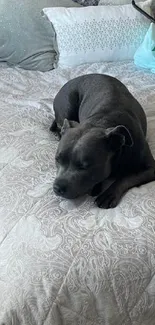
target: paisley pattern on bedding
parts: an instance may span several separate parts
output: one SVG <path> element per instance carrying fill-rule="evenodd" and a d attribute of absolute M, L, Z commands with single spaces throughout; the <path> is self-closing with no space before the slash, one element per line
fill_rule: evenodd
<path fill-rule="evenodd" d="M 58 143 L 54 135 L 49 132 L 49 128 L 53 119 L 53 99 L 60 88 L 70 79 L 80 75 L 98 72 L 115 76 L 125 83 L 143 106 L 147 114 L 148 122 L 148 139 L 153 153 L 155 156 L 155 75 L 143 70 L 139 70 L 130 62 L 123 63 L 93 64 L 66 70 L 58 69 L 45 73 L 8 68 L 4 65 L 0 65 L 1 76 L 0 81 L 0 232 L 0 324 L 11 325 L 63 325 L 155 325 L 155 182 L 134 188 L 127 193 L 117 208 L 113 210 L 100 210 L 94 204 L 92 198 L 86 197 L 73 201 L 68 201 L 55 196 L 52 189 L 52 184 L 56 172 L 54 158 Z"/>

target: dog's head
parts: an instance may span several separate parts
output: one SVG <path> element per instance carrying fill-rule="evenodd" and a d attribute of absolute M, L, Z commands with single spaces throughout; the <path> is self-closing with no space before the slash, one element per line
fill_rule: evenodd
<path fill-rule="evenodd" d="M 71 199 L 87 194 L 96 184 L 107 179 L 110 175 L 112 171 L 112 162 L 113 158 L 120 150 L 124 146 L 132 146 L 133 143 L 131 135 L 127 128 L 121 125 L 114 128 L 103 129 L 98 127 L 86 128 L 75 122 L 69 121 L 65 119 L 61 132 L 62 136 L 58 148 L 56 155 L 57 176 L 54 183 L 53 187 L 56 194 L 66 198 Z"/>

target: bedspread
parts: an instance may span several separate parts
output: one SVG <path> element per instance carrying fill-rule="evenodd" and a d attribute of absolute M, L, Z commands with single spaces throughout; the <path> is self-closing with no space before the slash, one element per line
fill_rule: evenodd
<path fill-rule="evenodd" d="M 0 325 L 95 325 L 155 325 L 155 182 L 131 190 L 125 195 L 117 208 L 108 210 L 103 210 L 96 207 L 91 197 L 86 197 L 71 201 L 54 196 L 52 185 L 56 172 L 54 160 L 55 153 L 58 143 L 56 138 L 49 131 L 53 116 L 53 99 L 60 88 L 70 79 L 83 74 L 96 72 L 109 74 L 115 76 L 125 83 L 145 109 L 148 121 L 148 138 L 152 151 L 155 157 L 155 75 L 143 70 L 139 70 L 130 62 L 86 65 L 66 70 L 58 69 L 46 73 L 26 71 L 0 64 L 0 243 Z"/>

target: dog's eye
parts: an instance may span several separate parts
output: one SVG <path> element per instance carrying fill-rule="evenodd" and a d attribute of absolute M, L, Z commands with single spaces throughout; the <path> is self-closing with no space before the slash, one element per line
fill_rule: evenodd
<path fill-rule="evenodd" d="M 78 162 L 76 164 L 76 168 L 78 168 L 80 170 L 86 170 L 88 167 L 89 166 L 85 163 L 86 164 Z"/>

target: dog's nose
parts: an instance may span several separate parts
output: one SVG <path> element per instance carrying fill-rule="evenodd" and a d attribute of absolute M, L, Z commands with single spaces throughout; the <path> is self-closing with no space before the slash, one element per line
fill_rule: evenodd
<path fill-rule="evenodd" d="M 59 185 L 61 184 L 54 184 L 53 189 L 55 193 L 56 194 L 60 196 L 63 196 L 65 194 L 66 190 L 66 186 L 63 184 Z"/>

